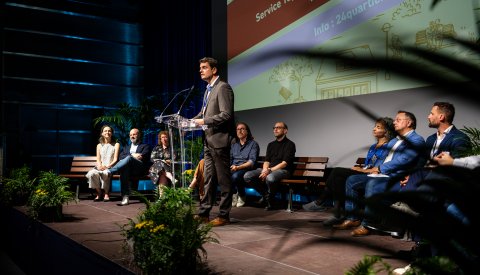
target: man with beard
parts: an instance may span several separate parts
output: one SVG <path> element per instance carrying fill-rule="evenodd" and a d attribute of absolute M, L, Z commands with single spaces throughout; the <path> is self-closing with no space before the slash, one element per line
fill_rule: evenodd
<path fill-rule="evenodd" d="M 470 148 L 470 140 L 466 134 L 459 130 L 453 125 L 453 121 L 455 113 L 455 109 L 453 104 L 446 102 L 435 102 L 427 118 L 429 128 L 435 128 L 437 131 L 426 139 L 426 149 L 425 156 L 427 156 L 427 162 L 425 165 L 424 169 L 420 169 L 408 176 L 396 188 L 411 190 L 416 189 L 419 185 L 437 164 L 435 157 L 442 152 L 448 152 L 454 159 L 463 155 L 461 154 Z"/>
<path fill-rule="evenodd" d="M 286 137 L 288 130 L 288 126 L 283 122 L 277 122 L 273 128 L 275 140 L 269 143 L 267 147 L 265 161 L 262 168 L 246 172 L 244 176 L 244 179 L 247 184 L 251 184 L 263 197 L 263 199 L 266 204 L 265 210 L 271 210 L 275 207 L 272 205 L 278 183 L 283 179 L 290 177 L 294 167 L 293 161 L 294 161 L 296 149 L 295 143 L 290 140 Z"/>
<path fill-rule="evenodd" d="M 112 174 L 119 173 L 121 186 L 122 202 L 118 205 L 123 206 L 129 204 L 129 198 L 131 191 L 131 185 L 132 177 L 137 176 L 145 175 L 151 165 L 150 159 L 151 149 L 149 145 L 142 142 L 142 134 L 138 128 L 132 128 L 129 134 L 131 143 L 127 146 L 124 146 L 120 154 L 120 161 L 108 171 Z"/>

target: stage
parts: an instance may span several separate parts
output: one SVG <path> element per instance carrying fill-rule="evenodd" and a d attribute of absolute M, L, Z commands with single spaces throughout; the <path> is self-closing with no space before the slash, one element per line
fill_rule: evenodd
<path fill-rule="evenodd" d="M 265 211 L 254 203 L 248 202 L 245 207 L 231 209 L 231 225 L 213 228 L 213 236 L 219 240 L 219 244 L 208 243 L 204 246 L 208 254 L 207 265 L 212 274 L 343 274 L 367 255 L 380 255 L 393 267 L 402 267 L 409 263 L 405 260 L 394 257 L 402 250 L 409 250 L 414 244 L 410 241 L 395 239 L 389 236 L 373 235 L 365 237 L 351 237 L 348 231 L 334 231 L 322 225 L 322 221 L 331 216 L 329 212 L 304 212 L 300 204 L 294 205 L 296 212 L 288 213 L 283 210 Z M 108 202 L 94 202 L 84 193 L 78 203 L 73 202 L 64 206 L 65 220 L 61 222 L 41 223 L 33 222 L 25 216 L 25 208 L 21 207 L 2 209 L 3 224 L 8 224 L 2 228 L 2 241 L 4 249 L 15 263 L 27 274 L 39 273 L 58 274 L 126 274 L 139 273 L 131 262 L 131 255 L 126 255 L 123 249 L 124 244 L 121 227 L 134 217 L 144 208 L 144 204 L 134 198 L 129 206 L 118 206 L 119 199 Z M 213 218 L 219 209 L 215 207 L 211 213 Z M 252 201 L 257 198 L 246 197 Z"/>

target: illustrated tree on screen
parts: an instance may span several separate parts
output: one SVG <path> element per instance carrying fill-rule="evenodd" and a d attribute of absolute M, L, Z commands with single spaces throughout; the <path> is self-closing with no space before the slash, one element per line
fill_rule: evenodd
<path fill-rule="evenodd" d="M 297 56 L 283 63 L 276 66 L 273 70 L 272 74 L 269 79 L 269 83 L 276 82 L 280 83 L 283 86 L 280 90 L 280 95 L 286 100 L 290 99 L 291 94 L 290 90 L 284 86 L 290 86 L 290 82 L 297 82 L 297 88 L 298 96 L 292 102 L 301 102 L 305 100 L 301 94 L 301 88 L 304 78 L 313 74 L 313 66 L 310 58 L 301 56 Z"/>

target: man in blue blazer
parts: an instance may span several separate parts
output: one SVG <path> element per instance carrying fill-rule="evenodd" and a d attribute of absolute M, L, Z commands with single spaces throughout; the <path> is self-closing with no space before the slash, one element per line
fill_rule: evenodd
<path fill-rule="evenodd" d="M 129 204 L 129 198 L 131 191 L 131 185 L 132 177 L 137 176 L 145 175 L 152 163 L 150 162 L 151 149 L 149 145 L 142 142 L 142 134 L 138 128 L 132 128 L 129 134 L 131 143 L 127 146 L 124 146 L 119 156 L 120 160 L 116 165 L 108 170 L 113 174 L 120 173 L 120 177 L 122 201 L 119 205 L 122 206 Z"/>
<path fill-rule="evenodd" d="M 455 158 L 461 157 L 464 152 L 470 149 L 470 140 L 466 134 L 459 130 L 453 125 L 453 121 L 455 114 L 455 109 L 452 103 L 445 102 L 435 102 L 427 118 L 429 123 L 428 126 L 436 129 L 436 133 L 429 136 L 426 140 L 426 148 L 425 155 L 427 159 L 425 166 L 413 172 L 397 185 L 392 186 L 389 191 L 417 190 L 421 183 L 437 164 L 434 158 L 442 152 L 446 152 Z"/>
<path fill-rule="evenodd" d="M 355 202 L 359 195 L 359 190 L 365 189 L 365 198 L 386 189 L 389 182 L 396 182 L 417 167 L 423 166 L 425 162 L 425 142 L 423 138 L 415 132 L 416 126 L 416 118 L 413 113 L 405 111 L 398 111 L 394 122 L 394 126 L 398 136 L 387 143 L 390 150 L 386 150 L 383 163 L 371 169 L 373 174 L 365 175 L 353 175 L 348 178 L 346 184 L 346 193 L 347 199 L 345 203 L 345 209 L 347 213 L 347 219 L 341 224 L 334 226 L 337 229 L 348 229 L 358 227 L 350 235 L 357 236 L 369 235 L 369 230 L 363 225 L 367 225 L 367 220 L 361 221 L 353 212 L 358 209 Z M 370 210 L 367 206 L 365 209 L 365 216 L 370 215 Z"/>

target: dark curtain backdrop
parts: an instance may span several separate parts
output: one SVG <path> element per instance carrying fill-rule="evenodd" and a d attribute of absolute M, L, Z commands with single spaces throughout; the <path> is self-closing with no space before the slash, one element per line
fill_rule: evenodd
<path fill-rule="evenodd" d="M 186 117 L 191 117 L 199 112 L 201 101 L 206 84 L 200 79 L 198 71 L 198 59 L 211 54 L 212 50 L 211 43 L 211 0 L 202 1 L 171 1 L 168 8 L 158 8 L 159 4 L 154 1 L 146 1 L 144 29 L 145 81 L 145 96 L 160 96 L 161 100 L 165 105 L 180 91 L 194 85 L 195 87 L 189 98 L 185 98 L 188 93 L 181 93 L 165 112 L 165 114 L 176 112 L 182 103 L 186 99 L 181 113 Z"/>

